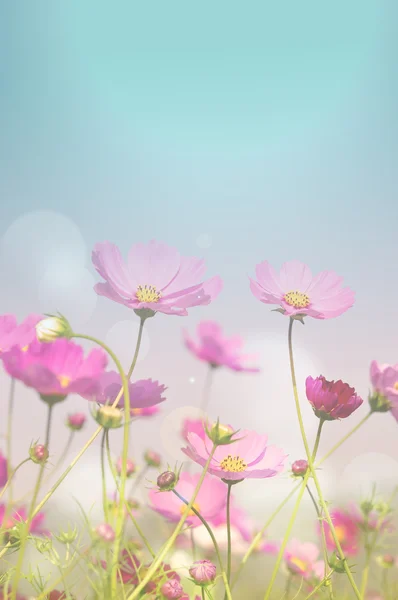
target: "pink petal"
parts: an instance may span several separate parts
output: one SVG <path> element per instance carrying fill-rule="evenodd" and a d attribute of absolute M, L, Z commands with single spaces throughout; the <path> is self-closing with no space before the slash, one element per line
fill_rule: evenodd
<path fill-rule="evenodd" d="M 130 276 L 120 252 L 116 245 L 106 241 L 106 242 L 96 244 L 92 253 L 92 261 L 97 271 L 115 290 L 119 294 L 128 298 L 132 296 L 136 288 Z"/>
<path fill-rule="evenodd" d="M 176 276 L 180 268 L 181 260 L 180 255 L 176 249 L 156 240 L 152 240 L 147 244 L 134 244 L 130 250 L 128 258 L 128 268 L 130 275 L 136 286 L 141 285 L 153 286 L 159 291 L 164 290 Z"/>

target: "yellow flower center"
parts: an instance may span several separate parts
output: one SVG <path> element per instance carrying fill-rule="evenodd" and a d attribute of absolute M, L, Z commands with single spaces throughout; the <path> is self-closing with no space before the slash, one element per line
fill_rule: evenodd
<path fill-rule="evenodd" d="M 141 408 L 132 408 L 130 412 L 131 412 L 132 415 L 141 415 L 143 413 L 143 409 Z"/>
<path fill-rule="evenodd" d="M 284 299 L 287 303 L 295 308 L 307 308 L 310 303 L 309 297 L 305 294 L 296 290 L 297 291 L 290 291 L 284 295 Z"/>
<path fill-rule="evenodd" d="M 242 472 L 246 470 L 247 466 L 243 459 L 238 456 L 233 457 L 229 455 L 221 461 L 220 466 L 224 471 L 229 472 L 236 472 L 234 473 Z"/>
<path fill-rule="evenodd" d="M 186 505 L 184 503 L 180 508 L 180 513 L 183 514 L 186 509 Z M 193 506 L 194 509 L 198 512 L 200 512 L 200 509 L 198 504 L 194 503 Z M 193 510 L 190 510 L 188 517 L 196 516 Z"/>
<path fill-rule="evenodd" d="M 22 350 L 24 352 L 26 352 L 27 351 L 29 346 L 27 345 L 23 347 Z"/>
<path fill-rule="evenodd" d="M 336 526 L 335 529 L 336 535 L 339 542 L 340 543 L 344 541 L 346 537 L 346 534 L 345 527 L 340 525 L 341 526 Z"/>
<path fill-rule="evenodd" d="M 67 376 L 63 375 L 59 375 L 58 377 L 61 387 L 66 388 L 69 384 L 71 380 L 71 378 Z"/>
<path fill-rule="evenodd" d="M 396 382 L 393 387 L 394 387 L 395 390 L 398 390 L 398 382 Z"/>
<path fill-rule="evenodd" d="M 136 292 L 136 297 L 140 302 L 155 303 L 159 301 L 161 297 L 161 292 L 156 291 L 156 287 L 147 285 L 143 286 L 139 285 Z"/>
<path fill-rule="evenodd" d="M 304 561 L 296 557 L 293 557 L 289 559 L 290 564 L 297 567 L 301 571 L 305 571 L 307 568 L 307 563 Z"/>

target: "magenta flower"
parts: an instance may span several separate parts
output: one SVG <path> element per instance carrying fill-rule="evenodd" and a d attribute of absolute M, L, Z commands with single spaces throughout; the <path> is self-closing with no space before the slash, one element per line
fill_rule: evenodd
<path fill-rule="evenodd" d="M 204 425 L 202 419 L 190 419 L 188 418 L 183 421 L 182 432 L 182 436 L 184 440 L 188 441 L 188 433 L 196 433 L 200 438 L 204 440 L 206 436 Z"/>
<path fill-rule="evenodd" d="M 342 278 L 332 271 L 324 271 L 313 277 L 308 266 L 298 261 L 292 261 L 283 263 L 279 276 L 266 260 L 256 266 L 256 280 L 250 279 L 251 290 L 255 297 L 265 304 L 275 304 L 280 306 L 283 313 L 290 317 L 297 315 L 305 315 L 319 319 L 330 319 L 341 315 L 354 304 L 355 294 L 351 289 L 342 287 Z"/>
<path fill-rule="evenodd" d="M 189 573 L 194 581 L 196 585 L 204 586 L 208 585 L 214 581 L 216 577 L 217 570 L 215 565 L 211 561 L 207 560 L 198 560 L 200 561 L 195 561 L 189 569 Z"/>
<path fill-rule="evenodd" d="M 332 420 L 345 418 L 351 415 L 364 401 L 355 393 L 355 389 L 340 380 L 335 382 L 326 380 L 322 375 L 314 379 L 311 377 L 307 377 L 306 382 L 306 395 L 316 415 L 320 418 L 328 420 Z"/>
<path fill-rule="evenodd" d="M 25 352 L 16 347 L 3 354 L 3 361 L 6 371 L 13 377 L 22 381 L 26 386 L 34 388 L 43 398 L 50 397 L 61 400 L 71 393 L 94 395 L 99 387 L 98 379 L 106 367 L 107 359 L 105 352 L 101 349 L 93 349 L 85 359 L 82 347 L 67 339 L 61 338 L 51 343 L 41 343 L 37 341 L 32 342 Z"/>
<path fill-rule="evenodd" d="M 153 406 L 141 408 L 132 408 L 130 414 L 134 417 L 148 417 L 153 416 L 159 413 L 160 411 L 159 406 L 155 405 L 157 406 Z"/>
<path fill-rule="evenodd" d="M 314 544 L 309 542 L 305 543 L 302 543 L 296 539 L 292 539 L 286 547 L 284 558 L 285 557 L 286 564 L 290 572 L 306 579 L 310 579 L 314 571 L 314 567 L 319 555 L 319 548 Z"/>
<path fill-rule="evenodd" d="M 330 514 L 336 532 L 337 538 L 343 551 L 346 555 L 353 556 L 359 553 L 359 547 L 360 529 L 356 520 L 349 514 L 340 510 L 335 510 L 330 512 Z M 325 520 L 323 526 L 325 533 L 327 546 L 329 550 L 336 550 L 335 543 L 328 524 Z M 320 525 L 318 525 L 318 531 L 321 532 Z"/>
<path fill-rule="evenodd" d="M 0 450 L 0 488 L 3 488 L 6 484 L 8 480 L 8 462 L 6 458 L 2 453 Z"/>
<path fill-rule="evenodd" d="M 226 487 L 221 482 L 214 478 L 207 475 L 205 478 L 195 501 L 194 507 L 201 515 L 206 520 L 210 519 L 216 515 L 224 509 L 226 504 Z M 181 500 L 172 492 L 162 492 L 152 489 L 149 493 L 150 507 L 171 522 L 178 522 L 186 507 L 185 503 Z M 182 473 L 177 484 L 174 489 L 179 494 L 186 500 L 189 501 L 193 494 L 196 486 L 200 478 L 200 474 L 192 475 L 188 473 Z M 200 519 L 192 512 L 187 519 L 187 523 L 196 527 L 201 524 Z"/>
<path fill-rule="evenodd" d="M 5 504 L 0 504 L 0 525 L 5 529 L 10 529 L 15 526 L 16 522 L 26 522 L 28 518 L 28 515 L 25 507 L 13 509 L 9 515 L 6 522 L 5 519 L 7 508 Z M 51 532 L 49 530 L 42 527 L 46 515 L 40 511 L 32 520 L 29 531 L 32 534 L 39 536 L 51 536 Z"/>
<path fill-rule="evenodd" d="M 34 314 L 29 315 L 25 320 L 18 325 L 17 321 L 15 316 L 10 314 L 0 315 L 0 356 L 3 353 L 8 351 L 15 346 L 24 349 L 32 342 L 36 339 L 36 324 L 43 319 L 43 316 Z"/>
<path fill-rule="evenodd" d="M 208 472 L 227 481 L 238 481 L 248 478 L 266 478 L 274 476 L 283 470 L 286 456 L 281 449 L 274 446 L 267 446 L 267 435 L 260 435 L 253 431 L 245 430 L 240 430 L 238 439 L 231 445 L 222 445 L 217 447 L 210 463 Z M 206 464 L 213 444 L 206 434 L 204 441 L 196 433 L 188 433 L 188 447 L 181 450 L 190 458 L 202 466 Z"/>
<path fill-rule="evenodd" d="M 394 365 L 380 364 L 376 361 L 372 361 L 370 368 L 370 377 L 375 392 L 388 400 L 390 404 L 390 410 L 396 420 L 398 421 L 398 364 Z"/>
<path fill-rule="evenodd" d="M 158 382 L 150 379 L 140 380 L 134 382 L 129 382 L 130 405 L 131 409 L 145 409 L 150 408 L 166 400 L 162 395 L 167 388 Z M 122 381 L 120 375 L 114 371 L 106 371 L 99 378 L 99 385 L 98 389 L 94 395 L 84 394 L 84 397 L 100 404 L 113 404 L 119 393 L 122 387 Z M 118 403 L 118 408 L 124 408 L 124 395 L 122 395 Z"/>
<path fill-rule="evenodd" d="M 163 243 L 152 240 L 147 244 L 134 244 L 129 252 L 127 265 L 124 261 L 118 248 L 110 242 L 97 243 L 91 257 L 98 273 L 106 282 L 98 283 L 94 288 L 96 293 L 135 310 L 148 310 L 167 314 L 183 316 L 187 315 L 187 309 L 196 306 L 208 304 L 217 297 L 222 288 L 222 280 L 217 276 L 203 282 L 205 267 L 204 260 L 183 257 L 173 248 Z"/>
<path fill-rule="evenodd" d="M 256 358 L 255 356 L 241 354 L 242 347 L 244 343 L 242 339 L 236 336 L 229 338 L 224 337 L 220 326 L 216 322 L 208 321 L 202 321 L 197 328 L 197 333 L 199 340 L 198 344 L 184 332 L 185 346 L 200 360 L 206 362 L 213 367 L 217 367 L 224 366 L 235 371 L 258 372 L 258 368 L 244 366 L 246 361 Z"/>

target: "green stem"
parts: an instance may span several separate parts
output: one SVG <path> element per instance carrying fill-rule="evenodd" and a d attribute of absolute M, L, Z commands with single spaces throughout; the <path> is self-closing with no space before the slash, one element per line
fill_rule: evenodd
<path fill-rule="evenodd" d="M 191 511 L 197 516 L 204 526 L 209 534 L 213 544 L 216 554 L 220 568 L 225 588 L 226 593 L 229 600 L 231 599 L 231 592 L 227 576 L 225 571 L 221 554 L 218 544 L 211 528 L 207 522 L 197 510 L 196 508 L 192 506 Z M 189 502 L 183 497 L 174 489 L 171 491 L 184 503 L 188 506 Z"/>
<path fill-rule="evenodd" d="M 361 582 L 360 592 L 361 594 L 361 599 L 364 599 L 367 587 L 370 565 L 371 555 L 371 551 L 369 547 L 367 547 L 366 551 L 365 568 L 364 566 Z"/>
<path fill-rule="evenodd" d="M 293 578 L 291 574 L 290 574 L 287 579 L 286 586 L 285 590 L 284 597 L 286 597 L 286 600 L 289 600 L 289 596 L 291 588 Z"/>
<path fill-rule="evenodd" d="M 44 473 L 46 461 L 40 464 L 39 472 L 33 494 L 26 523 L 22 530 L 17 564 L 15 569 L 15 573 L 11 595 L 11 600 L 16 600 L 18 583 L 20 579 L 22 566 L 32 520 L 35 514 L 34 509 L 40 489 Z M 45 441 L 44 445 L 48 450 L 50 442 L 50 437 L 52 418 L 52 414 L 54 405 L 52 403 L 48 403 L 47 420 L 46 426 Z"/>
<path fill-rule="evenodd" d="M 232 483 L 228 483 L 227 502 L 226 506 L 227 528 L 227 541 L 228 545 L 227 556 L 227 572 L 228 584 L 231 580 L 231 571 L 232 555 L 231 532 L 230 511 L 231 495 Z"/>
<path fill-rule="evenodd" d="M 321 517 L 321 512 L 316 501 L 308 484 L 307 485 L 307 490 L 313 503 L 321 528 L 322 545 L 322 549 L 324 562 L 324 579 L 328 578 L 327 577 L 328 563 L 329 565 L 327 546 L 323 520 Z M 331 587 L 331 581 L 330 584 Z"/>
<path fill-rule="evenodd" d="M 305 431 L 298 394 L 294 363 L 292 340 L 292 331 L 294 319 L 290 318 L 288 337 L 289 354 L 292 383 L 296 408 L 301 434 L 309 465 L 309 470 L 313 478 L 321 506 L 326 519 L 329 525 L 331 534 L 337 549 L 339 556 L 343 563 L 344 569 L 358 600 L 361 600 L 361 596 L 354 579 L 339 541 L 326 503 L 324 499 L 323 495 L 317 475 L 314 466 Z"/>
<path fill-rule="evenodd" d="M 183 527 L 185 522 L 188 517 L 207 472 L 214 455 L 217 446 L 215 444 L 211 451 L 204 467 L 197 485 L 194 491 L 193 495 L 181 517 L 181 518 L 174 531 L 148 570 L 144 578 L 128 597 L 127 600 L 133 600 L 140 597 L 142 591 L 153 576 L 167 554 L 174 544 Z"/>
<path fill-rule="evenodd" d="M 353 429 L 340 439 L 340 441 L 331 448 L 322 458 L 315 466 L 315 468 L 321 465 L 325 461 L 348 439 L 368 420 L 373 413 L 369 412 Z"/>
<path fill-rule="evenodd" d="M 13 478 L 19 469 L 26 463 L 31 461 L 31 457 L 24 459 L 10 474 L 6 483 L 4 487 L 0 492 L 0 499 L 7 490 L 11 485 Z M 3 521 L 6 522 L 6 518 L 4 517 Z"/>
<path fill-rule="evenodd" d="M 102 495 L 104 516 L 105 522 L 109 524 L 109 516 L 107 492 L 106 484 L 105 465 L 105 442 L 108 430 L 104 429 L 101 442 L 101 447 L 100 458 L 101 468 L 102 490 Z"/>
<path fill-rule="evenodd" d="M 306 596 L 304 600 L 308 600 L 312 597 L 324 586 L 325 582 L 325 578 L 321 581 L 320 581 L 318 585 Z M 331 576 L 334 571 L 333 569 L 328 576 Z"/>
<path fill-rule="evenodd" d="M 201 596 L 202 600 L 205 600 L 205 593 L 203 585 L 201 588 Z"/>

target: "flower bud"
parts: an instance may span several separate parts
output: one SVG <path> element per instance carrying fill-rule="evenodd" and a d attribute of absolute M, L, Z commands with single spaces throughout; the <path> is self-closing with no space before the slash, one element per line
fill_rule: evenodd
<path fill-rule="evenodd" d="M 386 502 L 380 501 L 374 507 L 377 513 L 381 515 L 386 515 L 391 512 L 392 512 L 390 507 Z"/>
<path fill-rule="evenodd" d="M 73 331 L 67 319 L 61 315 L 49 315 L 44 319 L 38 322 L 36 326 L 36 331 L 37 339 L 41 342 L 52 342 L 57 339 L 62 337 L 71 338 L 73 334 Z"/>
<path fill-rule="evenodd" d="M 305 475 L 307 471 L 309 466 L 307 461 L 303 459 L 300 459 L 295 461 L 292 465 L 292 472 L 294 476 L 301 476 L 301 477 Z"/>
<path fill-rule="evenodd" d="M 373 504 L 373 502 L 368 500 L 364 500 L 360 505 L 361 512 L 362 512 L 364 516 L 368 516 L 370 514 L 374 507 Z"/>
<path fill-rule="evenodd" d="M 156 452 L 149 450 L 147 451 L 146 451 L 144 455 L 144 459 L 146 463 L 149 467 L 153 467 L 157 468 L 160 467 L 161 463 L 161 455 Z"/>
<path fill-rule="evenodd" d="M 166 471 L 158 476 L 157 481 L 157 485 L 160 490 L 164 491 L 168 491 L 173 490 L 178 481 L 178 477 L 174 472 L 170 471 Z"/>
<path fill-rule="evenodd" d="M 161 592 L 164 598 L 168 600 L 179 599 L 184 595 L 184 591 L 180 583 L 177 579 L 170 579 L 161 586 Z"/>
<path fill-rule="evenodd" d="M 115 539 L 115 533 L 113 529 L 110 524 L 105 523 L 101 523 L 103 524 L 98 525 L 95 531 L 96 531 L 97 535 L 105 542 L 112 543 Z"/>
<path fill-rule="evenodd" d="M 45 446 L 40 444 L 36 444 L 30 448 L 29 453 L 31 460 L 37 464 L 43 464 L 48 460 L 49 454 L 48 450 Z"/>
<path fill-rule="evenodd" d="M 371 412 L 388 412 L 391 408 L 391 402 L 384 396 L 375 391 L 372 396 L 371 394 L 368 399 L 371 410 Z"/>
<path fill-rule="evenodd" d="M 95 418 L 99 425 L 107 429 L 117 428 L 121 425 L 123 416 L 122 412 L 118 408 L 110 406 L 101 406 L 95 415 Z"/>
<path fill-rule="evenodd" d="M 193 563 L 189 570 L 189 572 L 196 585 L 204 586 L 208 585 L 214 581 L 216 577 L 216 567 L 211 561 L 207 560 L 201 560 Z"/>
<path fill-rule="evenodd" d="M 59 534 L 55 536 L 57 540 L 61 543 L 65 544 L 71 544 L 76 541 L 76 540 L 78 536 L 78 532 L 76 528 L 72 529 L 71 530 L 68 525 L 68 531 L 64 532 L 60 532 Z"/>
<path fill-rule="evenodd" d="M 232 440 L 232 438 L 236 433 L 230 426 L 220 425 L 219 419 L 209 430 L 207 426 L 204 427 L 208 436 L 213 442 L 216 446 L 223 445 L 227 445 L 232 443 L 236 440 Z"/>
<path fill-rule="evenodd" d="M 344 560 L 339 557 L 337 553 L 334 552 L 331 556 L 329 561 L 329 565 L 335 572 L 340 573 L 345 573 Z"/>
<path fill-rule="evenodd" d="M 67 421 L 66 423 L 69 428 L 73 431 L 78 431 L 82 429 L 86 421 L 86 417 L 84 413 L 73 413 L 75 414 L 68 415 Z"/>
<path fill-rule="evenodd" d="M 385 554 L 387 555 L 380 556 L 376 559 L 380 566 L 384 568 L 390 568 L 396 565 L 396 561 L 395 557 L 389 554 Z"/>
<path fill-rule="evenodd" d="M 130 459 L 127 459 L 126 468 L 126 477 L 130 477 L 134 474 L 136 470 L 136 466 L 134 462 Z M 123 459 L 119 458 L 116 463 L 116 470 L 119 476 L 121 476 L 123 472 Z"/>

